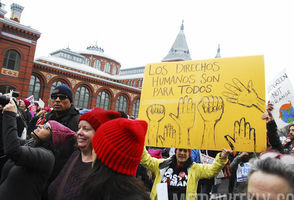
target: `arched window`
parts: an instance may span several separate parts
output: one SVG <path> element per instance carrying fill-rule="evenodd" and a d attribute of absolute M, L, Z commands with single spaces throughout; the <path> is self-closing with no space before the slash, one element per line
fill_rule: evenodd
<path fill-rule="evenodd" d="M 116 75 L 117 73 L 117 68 L 114 64 L 113 69 L 113 74 Z"/>
<path fill-rule="evenodd" d="M 139 99 L 135 100 L 135 101 L 133 105 L 133 107 L 132 116 L 137 117 L 138 117 L 138 114 L 139 110 L 140 100 Z"/>
<path fill-rule="evenodd" d="M 104 72 L 106 72 L 110 73 L 110 69 L 111 69 L 110 63 L 107 62 L 105 65 Z"/>
<path fill-rule="evenodd" d="M 90 93 L 88 89 L 86 87 L 82 86 L 78 88 L 75 94 L 74 105 L 79 108 L 86 109 L 89 107 Z"/>
<path fill-rule="evenodd" d="M 87 58 L 85 58 L 85 63 L 86 65 L 90 65 L 90 60 Z"/>
<path fill-rule="evenodd" d="M 98 107 L 102 108 L 106 110 L 109 110 L 110 100 L 110 96 L 106 91 L 103 91 L 99 92 L 99 93 L 97 97 L 96 106 L 97 107 Z"/>
<path fill-rule="evenodd" d="M 38 100 L 40 98 L 41 90 L 41 83 L 40 79 L 36 76 L 35 75 L 31 75 L 29 87 L 28 96 L 29 96 L 33 95 L 35 100 Z"/>
<path fill-rule="evenodd" d="M 54 82 L 51 86 L 50 91 L 50 95 L 51 95 L 53 91 L 56 87 L 60 85 L 65 84 L 65 83 L 61 81 L 58 81 Z"/>
<path fill-rule="evenodd" d="M 142 80 L 138 80 L 138 87 L 141 88 L 142 86 Z"/>
<path fill-rule="evenodd" d="M 10 92 L 10 90 L 16 91 L 16 88 L 12 87 L 8 85 L 0 85 L 0 93 L 5 94 Z"/>
<path fill-rule="evenodd" d="M 127 98 L 125 96 L 121 95 L 120 95 L 117 100 L 116 103 L 115 107 L 115 111 L 122 111 L 126 113 L 127 113 L 127 104 L 128 106 Z"/>
<path fill-rule="evenodd" d="M 95 60 L 94 63 L 94 68 L 100 70 L 101 70 L 101 61 L 99 60 Z"/>
<path fill-rule="evenodd" d="M 20 55 L 17 51 L 13 50 L 9 50 L 5 53 L 4 57 L 3 66 L 3 68 L 10 69 L 15 71 L 19 71 L 20 65 Z"/>

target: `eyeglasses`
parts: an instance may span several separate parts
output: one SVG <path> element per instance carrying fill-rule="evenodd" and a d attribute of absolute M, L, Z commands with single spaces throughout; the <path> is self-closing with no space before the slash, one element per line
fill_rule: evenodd
<path fill-rule="evenodd" d="M 51 132 L 51 127 L 49 123 L 45 123 L 43 126 L 44 129 L 49 129 Z"/>
<path fill-rule="evenodd" d="M 287 164 L 292 165 L 294 166 L 294 154 L 282 154 L 274 152 L 264 152 L 266 153 L 261 153 L 259 157 L 260 159 L 273 158 L 280 159 L 283 163 Z"/>
<path fill-rule="evenodd" d="M 65 95 L 60 94 L 62 95 L 52 94 L 51 95 L 51 99 L 56 100 L 58 97 L 60 100 L 64 100 L 69 97 Z"/>

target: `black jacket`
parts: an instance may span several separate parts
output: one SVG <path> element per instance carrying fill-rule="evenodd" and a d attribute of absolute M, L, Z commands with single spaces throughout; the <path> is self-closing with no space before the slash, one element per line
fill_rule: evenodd
<path fill-rule="evenodd" d="M 38 147 L 22 146 L 17 136 L 16 114 L 12 112 L 6 111 L 3 114 L 3 123 L 2 121 L 3 131 L 2 130 L 4 153 L 9 159 L 5 164 L 3 168 L 0 183 L 0 199 L 27 199 L 34 200 L 41 199 L 41 195 L 49 178 L 53 168 L 55 159 L 53 153 L 49 150 L 42 147 Z"/>
<path fill-rule="evenodd" d="M 72 104 L 68 111 L 65 111 L 63 116 L 57 118 L 56 113 L 57 112 L 53 110 L 46 115 L 46 121 L 53 120 L 54 120 L 62 124 L 67 127 L 76 132 L 78 131 L 78 120 L 80 116 L 80 114 L 79 112 Z"/>

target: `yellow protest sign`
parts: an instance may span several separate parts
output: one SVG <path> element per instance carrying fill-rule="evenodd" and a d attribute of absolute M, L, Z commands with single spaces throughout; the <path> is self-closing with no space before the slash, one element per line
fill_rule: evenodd
<path fill-rule="evenodd" d="M 145 143 L 146 146 L 189 148 L 201 149 L 218 150 L 222 148 L 231 148 L 236 151 L 257 152 L 265 151 L 266 147 L 266 122 L 260 118 L 265 110 L 265 91 L 264 60 L 263 56 L 251 56 L 249 57 L 223 58 L 196 61 L 174 62 L 169 62 L 150 64 L 146 65 L 145 70 L 139 113 L 139 118 L 148 121 L 148 130 Z"/>

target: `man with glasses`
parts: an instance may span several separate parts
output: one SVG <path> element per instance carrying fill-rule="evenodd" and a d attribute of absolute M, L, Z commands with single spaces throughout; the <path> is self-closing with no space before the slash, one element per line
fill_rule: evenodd
<path fill-rule="evenodd" d="M 79 131 L 78 130 L 78 120 L 80 116 L 79 112 L 72 103 L 73 101 L 73 93 L 71 89 L 68 85 L 63 84 L 56 87 L 53 91 L 50 97 L 52 101 L 53 105 L 53 110 L 48 113 L 45 117 L 47 123 L 50 119 L 56 121 L 70 129 L 75 132 Z M 48 186 L 47 184 L 46 191 L 49 184 L 54 180 L 61 170 L 68 159 L 75 149 L 75 139 L 63 143 L 56 148 L 55 158 L 56 162 L 51 176 L 48 181 Z M 47 193 L 44 193 L 43 199 L 47 199 L 46 198 Z"/>
<path fill-rule="evenodd" d="M 62 124 L 67 127 L 76 132 L 78 129 L 78 121 L 80 114 L 78 110 L 76 109 L 72 103 L 73 99 L 73 93 L 71 89 L 67 85 L 63 84 L 56 87 L 53 91 L 50 97 L 52 101 L 53 105 L 53 110 L 46 115 L 46 121 L 50 120 L 54 120 Z"/>

